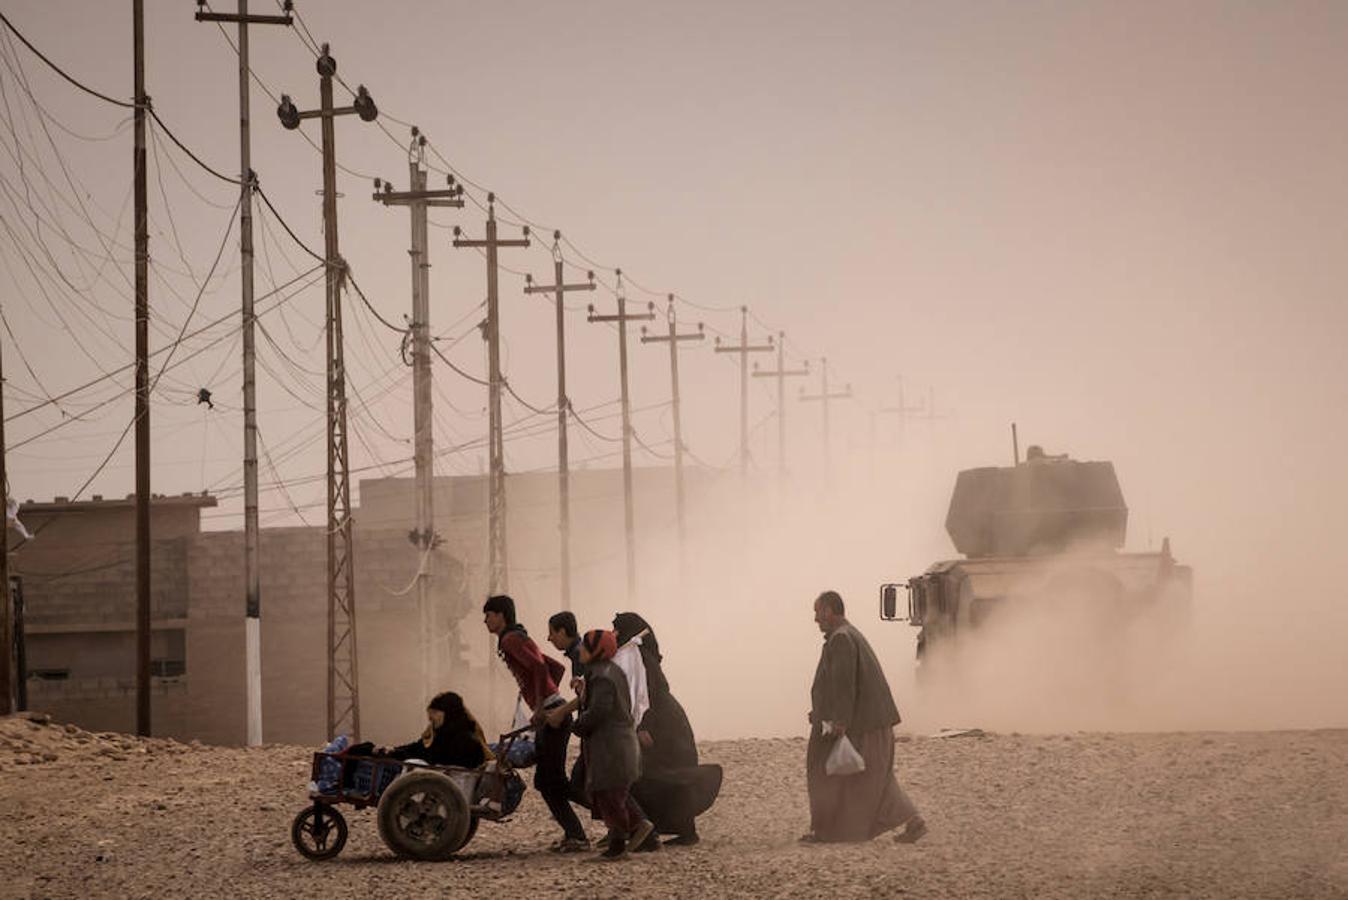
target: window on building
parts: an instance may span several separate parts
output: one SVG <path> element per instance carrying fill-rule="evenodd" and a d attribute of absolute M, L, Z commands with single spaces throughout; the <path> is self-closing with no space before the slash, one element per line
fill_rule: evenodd
<path fill-rule="evenodd" d="M 153 632 L 151 646 L 151 676 L 161 678 L 180 677 L 186 674 L 185 632 L 183 629 L 168 629 Z"/>

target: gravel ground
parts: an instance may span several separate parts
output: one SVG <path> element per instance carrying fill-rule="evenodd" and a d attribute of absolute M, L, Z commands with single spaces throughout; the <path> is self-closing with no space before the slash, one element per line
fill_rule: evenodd
<path fill-rule="evenodd" d="M 702 744 L 704 758 L 725 766 L 725 788 L 716 806 L 700 820 L 703 843 L 603 865 L 545 851 L 555 835 L 542 804 L 531 790 L 512 821 L 484 825 L 459 858 L 441 864 L 398 861 L 379 843 L 372 811 L 350 814 L 351 838 L 340 858 L 320 864 L 303 860 L 289 844 L 289 824 L 305 801 L 310 749 L 287 746 L 234 750 L 89 732 L 15 716 L 0 723 L 0 897 L 138 897 L 223 895 L 234 897 L 584 896 L 589 897 L 888 897 L 1348 897 L 1348 731 L 1140 734 L 986 735 L 940 738 L 900 736 L 896 756 L 900 778 L 923 810 L 932 832 L 917 845 L 899 845 L 884 837 L 860 846 L 801 846 L 795 840 L 807 827 L 803 770 L 804 740 L 743 740 Z"/>

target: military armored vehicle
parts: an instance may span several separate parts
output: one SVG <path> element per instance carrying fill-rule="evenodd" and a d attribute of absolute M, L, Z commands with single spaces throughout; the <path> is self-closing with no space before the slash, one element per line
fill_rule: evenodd
<path fill-rule="evenodd" d="M 958 473 L 945 524 L 956 550 L 965 557 L 937 562 L 905 584 L 886 584 L 881 587 L 881 618 L 918 627 L 917 652 L 919 672 L 965 636 L 977 633 L 991 636 L 998 624 L 1032 612 L 1050 622 L 1070 621 L 1091 629 L 1120 630 L 1144 615 L 1186 615 L 1191 595 L 1191 569 L 1174 562 L 1167 537 L 1158 552 L 1120 553 L 1125 543 L 1128 512 L 1112 462 L 1052 457 L 1033 445 L 1015 466 L 975 468 Z M 900 594 L 907 591 L 907 616 L 900 616 Z"/>

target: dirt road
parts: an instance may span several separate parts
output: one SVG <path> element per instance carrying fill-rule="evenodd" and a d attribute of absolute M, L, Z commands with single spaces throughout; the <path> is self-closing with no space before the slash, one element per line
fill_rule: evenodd
<path fill-rule="evenodd" d="M 790 897 L 1348 897 L 1348 731 L 1201 734 L 986 735 L 936 739 L 901 736 L 896 755 L 900 778 L 922 808 L 932 832 L 914 847 L 884 839 L 856 846 L 801 846 L 795 840 L 808 826 L 802 773 L 804 740 L 747 740 L 704 744 L 704 758 L 725 766 L 725 788 L 717 805 L 700 821 L 703 843 L 602 865 L 545 851 L 555 833 L 536 794 L 529 792 L 517 817 L 501 825 L 485 824 L 459 859 L 436 865 L 395 860 L 379 841 L 371 812 L 351 814 L 351 839 L 341 857 L 327 863 L 307 863 L 289 845 L 289 821 L 304 804 L 310 750 L 282 745 L 244 751 L 141 740 L 13 718 L 0 723 L 0 897 L 413 897 L 417 896 Z"/>

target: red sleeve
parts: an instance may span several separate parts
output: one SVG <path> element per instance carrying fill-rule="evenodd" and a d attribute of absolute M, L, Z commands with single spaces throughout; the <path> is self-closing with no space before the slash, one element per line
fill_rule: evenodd
<path fill-rule="evenodd" d="M 512 635 L 501 643 L 501 649 L 507 658 L 507 662 L 515 673 L 526 703 L 532 710 L 536 710 L 543 700 L 557 692 L 557 687 L 550 677 L 548 667 L 544 658 L 536 644 L 530 639 Z"/>

